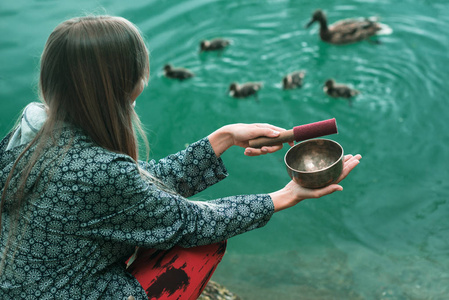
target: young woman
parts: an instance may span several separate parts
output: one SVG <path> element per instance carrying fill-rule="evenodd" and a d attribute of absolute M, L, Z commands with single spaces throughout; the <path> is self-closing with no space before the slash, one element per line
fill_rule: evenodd
<path fill-rule="evenodd" d="M 127 20 L 117 17 L 99 16 L 70 19 L 58 25 L 49 37 L 41 58 L 39 87 L 43 104 L 33 103 L 27 106 L 17 127 L 0 142 L 1 235 L 0 240 L 0 299 L 134 299 L 197 299 L 224 253 L 225 242 L 228 238 L 265 225 L 273 213 L 292 206 L 307 198 L 318 198 L 343 188 L 336 184 L 317 190 L 307 190 L 290 181 L 283 189 L 269 194 L 239 195 L 208 201 L 191 201 L 186 199 L 228 176 L 220 155 L 233 145 L 244 147 L 247 156 L 276 152 L 281 146 L 253 149 L 248 147 L 248 140 L 261 136 L 275 137 L 282 129 L 268 124 L 235 124 L 225 126 L 179 152 L 159 161 L 146 162 L 139 160 L 136 131 L 140 131 L 139 120 L 134 110 L 134 103 L 146 84 L 149 76 L 148 50 L 137 28 Z M 361 157 L 349 155 L 345 157 L 342 179 L 357 165 Z M 129 261 L 137 246 L 144 251 Z"/>

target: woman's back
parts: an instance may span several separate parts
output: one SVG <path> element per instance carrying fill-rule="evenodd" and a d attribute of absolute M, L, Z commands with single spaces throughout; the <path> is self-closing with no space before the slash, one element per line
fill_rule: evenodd
<path fill-rule="evenodd" d="M 118 169 L 120 162 L 125 166 L 132 161 L 124 155 L 116 154 L 94 145 L 80 130 L 65 128 L 58 139 L 58 144 L 46 149 L 44 154 L 36 163 L 28 178 L 27 187 L 33 187 L 33 193 L 29 194 L 21 209 L 21 214 L 16 227 L 10 227 L 14 215 L 11 211 L 13 203 L 6 202 L 3 209 L 3 231 L 16 230 L 17 243 L 8 254 L 1 282 L 3 293 L 13 298 L 32 294 L 39 298 L 45 295 L 61 299 L 80 298 L 84 295 L 110 297 L 136 295 L 136 290 L 142 290 L 135 279 L 126 272 L 124 262 L 133 253 L 135 246 L 126 243 L 126 231 L 132 232 L 133 228 L 132 224 L 126 224 L 126 217 L 121 208 L 129 209 L 130 203 L 119 194 L 125 194 L 131 181 L 124 173 L 126 169 Z M 25 146 L 19 146 L 5 152 L 8 136 L 0 145 L 0 171 L 2 188 L 13 163 Z M 1 235 L 1 242 L 5 245 L 7 235 Z M 112 161 L 116 161 L 117 167 L 111 167 Z M 14 252 L 14 262 L 10 265 L 11 259 Z M 64 149 L 70 144 L 69 150 Z"/>

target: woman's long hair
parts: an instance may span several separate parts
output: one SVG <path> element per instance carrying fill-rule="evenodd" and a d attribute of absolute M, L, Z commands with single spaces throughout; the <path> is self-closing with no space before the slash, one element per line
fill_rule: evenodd
<path fill-rule="evenodd" d="M 13 202 L 14 220 L 9 224 L 8 241 L 1 257 L 0 275 L 2 272 L 9 247 L 15 240 L 17 233 L 16 227 L 22 202 L 31 191 L 26 191 L 26 183 L 31 170 L 36 164 L 49 141 L 56 143 L 53 138 L 55 131 L 64 124 L 69 124 L 82 129 L 96 144 L 111 151 L 128 155 L 138 162 L 138 141 L 135 129 L 141 133 L 148 150 L 148 144 L 132 104 L 136 91 L 140 92 L 149 79 L 149 54 L 139 30 L 129 21 L 120 17 L 102 16 L 88 16 L 68 20 L 58 25 L 50 35 L 47 41 L 41 57 L 39 88 L 41 99 L 46 107 L 48 117 L 35 138 L 27 146 L 14 163 L 3 189 L 0 206 L 0 216 L 5 202 Z M 17 176 L 21 178 L 10 187 L 11 179 Z M 24 155 L 32 148 L 34 148 L 31 155 Z M 15 194 L 10 190 L 18 190 Z M 15 170 L 20 166 L 21 171 Z"/>

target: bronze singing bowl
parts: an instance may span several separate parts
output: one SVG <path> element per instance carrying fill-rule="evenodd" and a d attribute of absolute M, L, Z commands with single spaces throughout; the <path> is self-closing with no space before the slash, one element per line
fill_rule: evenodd
<path fill-rule="evenodd" d="M 338 179 L 342 171 L 343 165 L 343 160 L 344 152 L 342 146 L 337 142 L 327 139 L 313 139 L 301 142 L 290 148 L 285 155 L 284 159 L 289 176 L 297 183 L 303 187 L 315 189 L 324 187 L 333 183 Z"/>

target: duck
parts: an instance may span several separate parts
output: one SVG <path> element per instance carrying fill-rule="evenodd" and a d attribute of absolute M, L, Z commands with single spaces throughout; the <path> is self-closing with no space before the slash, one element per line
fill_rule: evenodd
<path fill-rule="evenodd" d="M 194 77 L 194 73 L 184 68 L 172 68 L 174 67 L 170 64 L 166 64 L 164 67 L 164 73 L 167 78 L 177 79 L 180 80 L 184 80 L 189 78 Z"/>
<path fill-rule="evenodd" d="M 243 84 L 239 84 L 236 82 L 234 82 L 230 84 L 229 89 L 229 95 L 235 98 L 244 98 L 248 97 L 253 96 L 257 99 L 257 93 L 262 87 L 262 83 L 254 82 L 248 82 Z"/>
<path fill-rule="evenodd" d="M 357 90 L 353 89 L 346 85 L 342 84 L 337 84 L 334 79 L 328 79 L 325 83 L 323 89 L 323 91 L 329 95 L 330 96 L 336 98 L 351 98 L 361 93 Z"/>
<path fill-rule="evenodd" d="M 202 40 L 200 43 L 200 52 L 205 51 L 211 51 L 222 50 L 229 46 L 231 42 L 229 40 L 220 38 L 215 38 L 217 39 L 207 40 Z"/>
<path fill-rule="evenodd" d="M 383 35 L 390 34 L 392 31 L 388 25 L 378 22 L 375 18 L 353 19 L 346 19 L 338 21 L 328 26 L 326 16 L 322 10 L 318 9 L 313 14 L 311 20 L 307 23 L 306 28 L 309 28 L 314 22 L 318 21 L 320 24 L 320 30 L 319 34 L 321 39 L 325 42 L 338 45 L 349 44 L 364 40 L 373 41 L 369 38 L 376 35 Z"/>
<path fill-rule="evenodd" d="M 303 82 L 303 78 L 305 77 L 306 72 L 304 71 L 295 71 L 291 73 L 286 75 L 283 79 L 282 84 L 284 90 L 291 89 L 299 88 L 302 87 Z"/>

